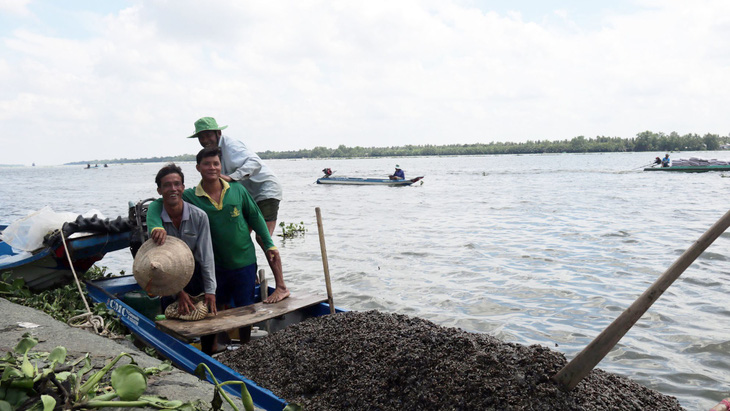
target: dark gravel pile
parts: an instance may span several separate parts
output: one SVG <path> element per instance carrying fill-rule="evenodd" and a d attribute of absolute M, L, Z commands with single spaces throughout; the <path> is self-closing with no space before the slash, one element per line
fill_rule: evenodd
<path fill-rule="evenodd" d="M 300 404 L 307 410 L 562 410 L 682 410 L 676 398 L 663 395 L 623 377 L 595 369 L 573 391 L 566 393 L 558 389 L 549 379 L 567 363 L 563 355 L 540 345 L 527 346 L 503 342 L 489 335 L 469 333 L 459 329 L 442 327 L 422 319 L 395 314 L 368 311 L 343 313 L 311 319 L 222 355 L 217 359 L 288 401 Z"/>

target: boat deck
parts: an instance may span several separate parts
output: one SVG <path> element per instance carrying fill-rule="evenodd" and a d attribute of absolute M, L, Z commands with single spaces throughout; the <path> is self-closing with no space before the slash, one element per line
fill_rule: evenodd
<path fill-rule="evenodd" d="M 293 312 L 311 306 L 326 302 L 328 298 L 312 294 L 292 294 L 287 298 L 275 304 L 265 304 L 261 302 L 252 305 L 219 311 L 216 316 L 211 315 L 199 321 L 189 321 L 170 319 L 156 321 L 157 328 L 182 340 L 191 341 L 198 337 L 238 328 L 249 326 Z"/>

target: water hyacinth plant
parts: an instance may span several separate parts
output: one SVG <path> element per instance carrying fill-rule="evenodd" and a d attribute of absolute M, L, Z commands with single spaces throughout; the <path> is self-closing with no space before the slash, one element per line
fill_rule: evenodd
<path fill-rule="evenodd" d="M 12 352 L 8 352 L 0 361 L 0 411 L 10 411 L 18 409 L 41 410 L 120 407 L 150 407 L 162 409 L 194 410 L 200 407 L 196 404 L 143 395 L 147 387 L 147 376 L 172 369 L 170 363 L 163 363 L 158 367 L 151 367 L 143 369 L 134 363 L 132 357 L 126 353 L 121 353 L 99 370 L 92 373 L 94 368 L 88 354 L 74 361 L 67 361 L 67 350 L 63 347 L 56 347 L 49 353 L 30 353 L 31 349 L 39 342 L 27 332 Z M 131 359 L 130 363 L 115 367 L 118 362 L 125 357 Z M 107 386 L 110 380 L 111 387 Z"/>

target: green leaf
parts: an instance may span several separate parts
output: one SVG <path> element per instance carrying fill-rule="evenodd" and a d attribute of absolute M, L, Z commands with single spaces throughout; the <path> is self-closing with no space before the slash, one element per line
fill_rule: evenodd
<path fill-rule="evenodd" d="M 1 400 L 0 401 L 0 411 L 13 411 L 13 409 L 11 405 L 7 401 Z"/>
<path fill-rule="evenodd" d="M 43 404 L 43 411 L 53 411 L 55 407 L 56 403 L 56 399 L 48 395 L 41 395 L 41 400 Z"/>
<path fill-rule="evenodd" d="M 66 381 L 69 377 L 73 375 L 71 372 L 65 371 L 63 372 L 62 372 L 55 374 L 57 381 L 62 382 Z"/>
<path fill-rule="evenodd" d="M 155 396 L 141 396 L 138 401 L 143 401 L 152 406 L 157 408 L 168 409 L 179 409 L 189 403 L 184 403 L 178 400 L 168 400 Z"/>
<path fill-rule="evenodd" d="M 21 370 L 26 377 L 32 377 L 35 375 L 34 372 L 34 368 L 30 362 L 27 357 L 27 355 L 24 355 L 22 364 L 21 365 Z"/>
<path fill-rule="evenodd" d="M 12 367 L 6 367 L 2 375 L 1 380 L 3 382 L 5 382 L 10 381 L 14 379 L 21 378 L 24 376 L 22 372 L 16 368 Z"/>
<path fill-rule="evenodd" d="M 104 375 L 106 375 L 108 372 L 121 358 L 126 356 L 132 358 L 129 354 L 125 353 L 121 353 L 109 363 L 107 364 L 100 370 L 91 376 L 79 389 L 79 395 L 86 395 L 95 388 Z"/>
<path fill-rule="evenodd" d="M 206 380 L 206 368 L 204 364 L 205 363 L 200 363 L 196 368 L 194 372 L 194 375 L 198 377 L 201 380 Z"/>
<path fill-rule="evenodd" d="M 214 391 L 214 396 L 212 402 L 211 400 L 211 405 L 213 410 L 221 410 L 222 403 L 222 399 L 219 391 L 217 387 Z"/>
<path fill-rule="evenodd" d="M 127 364 L 114 369 L 111 375 L 111 382 L 112 386 L 119 396 L 122 401 L 137 401 L 147 388 L 147 379 L 143 371 L 139 366 L 132 364 Z"/>
<path fill-rule="evenodd" d="M 242 384 L 241 385 L 241 400 L 245 410 L 248 411 L 253 411 L 255 410 L 253 401 L 251 396 L 248 390 L 245 383 L 244 383 Z"/>
<path fill-rule="evenodd" d="M 26 333 L 18 344 L 15 348 L 15 352 L 16 352 L 22 355 L 27 354 L 28 351 L 36 345 L 38 344 L 38 341 L 32 337 L 31 337 L 29 333 Z"/>
<path fill-rule="evenodd" d="M 61 363 L 65 362 L 67 351 L 65 347 L 59 346 L 54 348 L 48 357 L 48 361 L 50 361 L 54 363 Z"/>

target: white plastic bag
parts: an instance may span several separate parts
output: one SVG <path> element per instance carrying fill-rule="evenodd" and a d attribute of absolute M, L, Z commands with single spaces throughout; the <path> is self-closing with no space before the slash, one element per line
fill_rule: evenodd
<path fill-rule="evenodd" d="M 55 213 L 50 206 L 45 206 L 40 210 L 30 213 L 25 217 L 12 223 L 0 234 L 0 238 L 6 243 L 10 245 L 15 253 L 22 251 L 33 251 L 42 247 L 44 237 L 50 232 L 57 229 L 61 229 L 63 223 L 75 220 L 78 215 L 70 212 Z M 92 210 L 83 215 L 90 218 L 95 213 L 100 218 L 104 218 L 97 210 Z"/>

